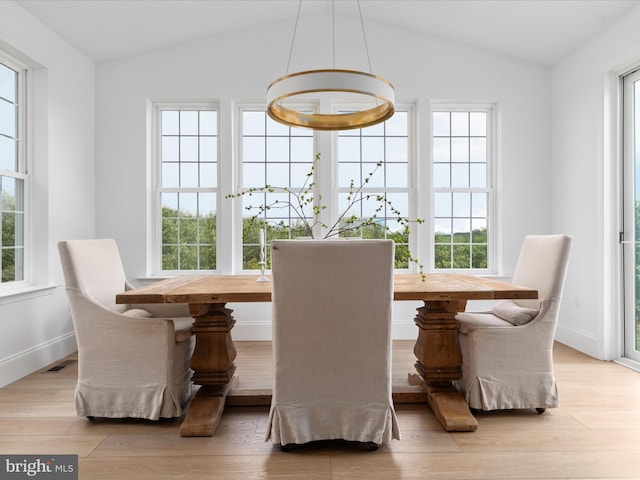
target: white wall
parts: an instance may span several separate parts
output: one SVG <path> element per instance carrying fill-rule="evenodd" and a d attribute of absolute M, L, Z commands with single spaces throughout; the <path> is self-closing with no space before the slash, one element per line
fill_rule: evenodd
<path fill-rule="evenodd" d="M 220 162 L 229 162 L 234 154 L 232 123 L 234 102 L 264 102 L 267 85 L 285 72 L 293 24 L 287 22 L 262 27 L 99 64 L 96 70 L 96 187 L 97 236 L 116 238 L 130 279 L 146 277 L 147 223 L 147 105 L 149 101 L 195 100 L 215 100 L 220 102 Z M 496 102 L 499 114 L 501 210 L 498 215 L 504 234 L 500 247 L 503 254 L 502 274 L 511 275 L 523 236 L 530 233 L 548 233 L 551 229 L 551 188 L 548 181 L 550 169 L 550 70 L 544 67 L 472 48 L 379 25 L 367 23 L 367 36 L 374 71 L 394 83 L 397 102 L 416 102 L 419 120 L 418 131 L 419 165 L 424 169 L 429 157 L 430 105 L 431 100 L 454 100 L 474 102 Z M 329 18 L 323 17 L 299 26 L 291 71 L 330 67 Z M 350 32 L 352 39 L 337 38 L 337 67 L 368 70 L 363 50 L 357 51 L 361 37 L 359 19 L 338 18 L 335 32 Z M 270 335 L 270 309 L 268 305 L 235 305 L 236 325 L 233 338 L 263 338 Z M 415 305 L 398 305 L 395 311 L 395 337 L 415 338 L 416 331 L 412 321 Z M 223 195 L 231 191 L 231 177 L 221 180 Z M 342 57 L 345 44 L 354 46 L 346 63 Z M 223 241 L 231 241 L 231 232 L 222 228 Z M 422 205 L 420 216 L 428 218 L 428 205 Z"/>
<path fill-rule="evenodd" d="M 615 210 L 617 201 L 616 183 L 619 175 L 611 124 L 616 117 L 609 105 L 615 104 L 617 90 L 615 79 L 633 64 L 640 65 L 640 43 L 638 39 L 638 26 L 640 22 L 640 7 L 636 9 L 553 68 L 551 85 L 552 133 L 551 166 L 553 218 L 552 229 L 574 235 L 574 244 L 557 335 L 560 341 L 601 359 L 612 359 L 620 356 L 619 319 L 618 304 L 619 296 L 618 253 L 617 236 L 620 228 Z"/>
<path fill-rule="evenodd" d="M 59 240 L 71 238 L 92 238 L 95 234 L 94 159 L 94 106 L 95 66 L 91 61 L 11 0 L 0 1 L 0 48 L 32 68 L 31 116 L 33 127 L 30 147 L 31 204 L 32 220 L 30 237 L 33 249 L 33 278 L 39 289 L 27 294 L 0 297 L 0 387 L 75 351 L 75 337 L 66 299 L 56 246 Z"/>

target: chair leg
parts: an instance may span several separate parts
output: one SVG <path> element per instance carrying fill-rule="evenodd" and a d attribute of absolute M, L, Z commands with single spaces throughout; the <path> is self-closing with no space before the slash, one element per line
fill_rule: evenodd
<path fill-rule="evenodd" d="M 366 442 L 367 447 L 369 450 L 370 451 L 374 451 L 378 450 L 379 446 L 379 445 L 374 442 Z"/>
<path fill-rule="evenodd" d="M 539 414 L 543 414 L 546 410 L 546 408 L 536 408 L 537 413 Z"/>

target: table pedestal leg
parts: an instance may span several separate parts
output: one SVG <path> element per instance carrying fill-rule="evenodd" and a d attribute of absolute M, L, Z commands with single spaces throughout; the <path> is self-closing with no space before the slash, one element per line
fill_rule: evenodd
<path fill-rule="evenodd" d="M 184 437 L 195 436 L 212 436 L 222 416 L 227 394 L 237 381 L 234 362 L 236 355 L 236 350 L 230 334 L 236 320 L 231 316 L 232 310 L 225 307 L 223 303 L 216 304 L 198 304 L 190 305 L 191 314 L 195 319 L 192 330 L 196 338 L 196 342 L 190 365 L 194 372 L 192 379 L 194 383 L 202 385 L 193 398 L 180 429 L 180 435 Z"/>
<path fill-rule="evenodd" d="M 419 374 L 423 378 L 429 404 L 437 418 L 447 431 L 477 431 L 477 421 L 470 412 L 463 397 L 452 384 L 453 380 L 460 378 L 461 374 L 462 357 L 457 344 L 456 336 L 459 324 L 455 317 L 458 312 L 464 311 L 466 304 L 465 300 L 459 301 L 425 301 L 425 306 L 418 309 L 418 313 L 415 319 L 415 323 L 419 328 L 419 334 L 414 349 L 417 360 L 415 366 Z"/>

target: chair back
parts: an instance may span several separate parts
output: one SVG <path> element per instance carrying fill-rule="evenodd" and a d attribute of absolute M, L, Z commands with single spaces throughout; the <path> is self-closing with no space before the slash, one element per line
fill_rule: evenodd
<path fill-rule="evenodd" d="M 292 323 L 287 328 L 287 336 L 295 329 L 300 329 L 300 333 L 319 333 L 325 331 L 327 324 L 334 324 L 346 335 L 352 332 L 361 336 L 360 324 L 364 322 L 371 328 L 387 329 L 390 318 L 393 295 L 393 259 L 394 245 L 391 240 L 328 239 L 324 240 L 273 240 L 272 245 L 272 258 L 274 323 L 285 322 Z"/>
<path fill-rule="evenodd" d="M 58 247 L 67 289 L 75 289 L 107 308 L 116 311 L 122 312 L 127 309 L 127 305 L 119 305 L 115 303 L 115 295 L 125 290 L 126 278 L 116 242 L 112 239 L 89 239 L 85 240 L 70 240 L 58 242 Z"/>
<path fill-rule="evenodd" d="M 315 440 L 336 439 L 382 442 L 399 437 L 391 400 L 391 314 L 393 295 L 393 268 L 394 244 L 392 240 L 328 239 L 324 240 L 274 240 L 271 247 L 272 259 L 273 344 L 275 368 L 270 434 L 275 443 L 304 443 Z"/>
<path fill-rule="evenodd" d="M 560 303 L 567 269 L 572 242 L 572 237 L 568 235 L 531 235 L 525 237 L 521 249 L 512 280 L 514 284 L 538 289 L 538 300 L 518 300 L 514 301 L 521 306 L 531 308 L 539 308 L 541 303 L 548 305 Z"/>

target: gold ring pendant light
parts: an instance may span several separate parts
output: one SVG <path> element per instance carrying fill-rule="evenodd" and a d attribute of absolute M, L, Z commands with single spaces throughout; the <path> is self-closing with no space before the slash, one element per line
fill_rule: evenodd
<path fill-rule="evenodd" d="M 380 123 L 390 118 L 394 113 L 395 91 L 390 82 L 371 73 L 344 69 L 335 69 L 335 64 L 333 69 L 309 70 L 285 75 L 270 84 L 267 90 L 268 115 L 277 122 L 294 127 L 303 127 L 318 130 L 342 130 L 362 128 Z M 326 93 L 335 92 L 363 95 L 375 99 L 376 105 L 371 108 L 342 114 L 306 113 L 284 105 L 282 101 L 296 96 L 314 93 Z M 359 0 L 358 6 L 367 56 L 371 68 Z M 291 48 L 292 52 L 301 8 L 302 0 L 300 0 Z M 290 51 L 289 64 L 292 57 Z"/>

